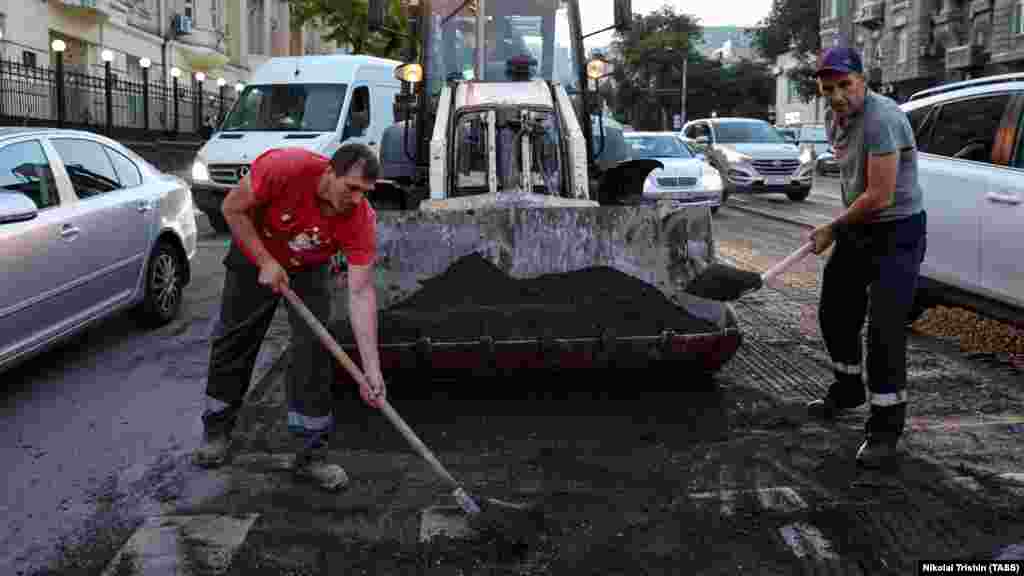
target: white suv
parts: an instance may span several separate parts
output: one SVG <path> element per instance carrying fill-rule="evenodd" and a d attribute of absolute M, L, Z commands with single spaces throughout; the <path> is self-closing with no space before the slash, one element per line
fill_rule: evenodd
<path fill-rule="evenodd" d="M 1002 320 L 1024 325 L 1024 259 L 1021 254 L 1024 237 L 1024 73 L 981 78 L 942 86 L 917 93 L 901 106 L 907 114 L 914 129 L 919 151 L 919 175 L 927 218 L 927 249 L 921 272 L 921 285 L 915 317 L 928 305 L 947 304 L 963 306 Z"/>

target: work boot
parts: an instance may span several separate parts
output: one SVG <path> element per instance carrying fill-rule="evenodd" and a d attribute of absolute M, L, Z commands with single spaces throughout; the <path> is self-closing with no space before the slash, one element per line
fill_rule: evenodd
<path fill-rule="evenodd" d="M 866 396 L 862 384 L 846 384 L 836 381 L 830 387 L 825 397 L 811 402 L 807 404 L 808 413 L 813 418 L 821 420 L 832 420 L 845 411 L 858 407 L 866 401 Z"/>
<path fill-rule="evenodd" d="M 906 402 L 885 407 L 872 405 L 870 415 L 865 427 L 866 437 L 857 453 L 856 462 L 859 466 L 872 469 L 889 468 L 897 464 L 899 455 L 898 442 L 903 433 L 906 413 Z"/>
<path fill-rule="evenodd" d="M 293 471 L 297 478 L 314 482 L 322 489 L 329 491 L 336 491 L 346 486 L 349 480 L 346 472 L 341 466 L 327 462 L 327 444 L 322 441 L 311 446 L 307 445 L 297 454 Z"/>
<path fill-rule="evenodd" d="M 205 468 L 216 468 L 220 466 L 226 461 L 230 446 L 232 432 L 237 414 L 234 410 L 228 409 L 219 413 L 207 412 L 202 415 L 204 430 L 202 444 L 193 455 L 193 462 L 198 466 Z"/>

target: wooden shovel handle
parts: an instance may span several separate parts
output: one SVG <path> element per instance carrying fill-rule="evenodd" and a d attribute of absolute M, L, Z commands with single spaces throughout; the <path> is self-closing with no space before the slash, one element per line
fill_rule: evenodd
<path fill-rule="evenodd" d="M 809 241 L 800 247 L 799 249 L 788 256 L 782 261 L 772 267 L 762 275 L 762 282 L 766 283 L 773 279 L 794 264 L 809 254 L 814 247 L 813 242 Z"/>
<path fill-rule="evenodd" d="M 290 288 L 284 287 L 282 291 L 285 297 L 316 334 L 324 345 L 345 368 L 361 387 L 366 387 L 366 377 L 321 323 Z M 386 399 L 382 399 L 380 408 L 388 419 L 401 433 L 406 439 L 432 467 L 436 473 L 446 481 L 454 490 L 462 487 L 453 476 L 445 469 L 434 455 L 391 406 Z"/>

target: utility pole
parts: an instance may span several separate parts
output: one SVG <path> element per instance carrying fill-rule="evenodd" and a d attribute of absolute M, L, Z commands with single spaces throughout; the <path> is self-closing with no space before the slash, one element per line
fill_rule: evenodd
<path fill-rule="evenodd" d="M 687 118 L 686 113 L 687 78 L 688 56 L 688 42 L 687 44 L 687 48 L 684 54 L 682 65 L 681 88 L 680 99 L 681 97 L 681 104 L 680 123 L 681 125 L 685 123 Z"/>

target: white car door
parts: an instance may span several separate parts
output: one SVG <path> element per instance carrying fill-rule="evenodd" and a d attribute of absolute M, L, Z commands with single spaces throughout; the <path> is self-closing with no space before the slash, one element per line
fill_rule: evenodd
<path fill-rule="evenodd" d="M 0 223 L 0 276 L 3 280 L 0 292 L 0 365 L 30 350 L 69 328 L 69 320 L 77 314 L 74 293 L 78 270 L 75 266 L 74 246 L 78 238 L 71 217 L 74 210 L 72 196 L 66 182 L 56 177 L 55 158 L 47 152 L 39 139 L 33 138 L 4 144 L 0 149 L 0 194 L 16 192 L 26 194 L 36 203 L 38 211 L 34 218 L 18 222 Z"/>
<path fill-rule="evenodd" d="M 991 156 L 994 139 L 1011 98 L 1010 94 L 994 94 L 966 98 L 946 103 L 928 119 L 919 136 L 919 180 L 924 196 L 924 206 L 928 216 L 928 244 L 922 271 L 925 276 L 971 291 L 982 290 L 982 210 L 986 202 L 987 187 L 992 175 L 1002 169 L 992 164 Z"/>
<path fill-rule="evenodd" d="M 116 171 L 102 144 L 93 140 L 79 137 L 55 137 L 50 139 L 50 143 L 61 160 L 76 196 L 74 224 L 80 231 L 80 238 L 75 253 L 77 266 L 84 267 L 83 287 L 80 306 L 95 314 L 127 302 L 135 293 L 148 250 L 154 206 L 153 199 L 141 194 L 138 188 L 126 188 L 122 186 Z"/>
<path fill-rule="evenodd" d="M 1024 134 L 1024 118 L 1017 106 L 1017 116 L 1012 123 L 1017 140 L 1015 153 L 1011 152 L 1011 157 L 1006 159 L 1012 162 L 1012 166 L 993 170 L 981 209 L 981 239 L 982 283 L 992 297 L 1015 306 L 1024 307 L 1024 260 L 1021 256 L 1019 240 L 1024 229 Z"/>

